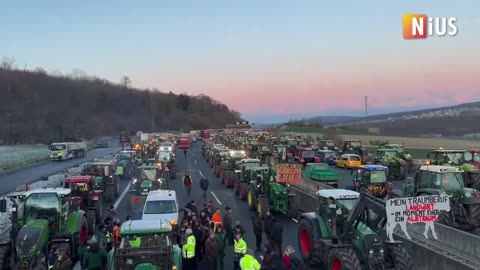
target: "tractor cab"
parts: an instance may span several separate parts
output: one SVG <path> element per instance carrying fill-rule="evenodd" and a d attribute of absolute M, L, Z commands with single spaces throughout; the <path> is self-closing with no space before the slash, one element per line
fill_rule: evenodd
<path fill-rule="evenodd" d="M 234 171 L 237 175 L 237 180 L 238 178 L 240 182 L 248 182 L 255 179 L 251 179 L 251 171 L 255 168 L 259 167 L 260 165 L 260 160 L 258 159 L 243 159 L 237 162 L 237 166 L 239 166 L 239 170 Z"/>
<path fill-rule="evenodd" d="M 140 269 L 176 269 L 180 268 L 181 250 L 174 242 L 172 230 L 172 226 L 168 223 L 158 220 L 130 220 L 123 223 L 119 231 L 122 239 L 118 246 L 114 247 L 108 254 L 107 259 L 107 269 L 111 270 Z"/>
<path fill-rule="evenodd" d="M 357 154 L 355 151 L 362 148 L 362 143 L 361 141 L 351 140 L 346 140 L 348 141 L 344 141 L 343 148 L 343 152 L 345 153 L 350 152 L 348 153 L 353 153 Z"/>
<path fill-rule="evenodd" d="M 388 159 L 397 158 L 399 157 L 398 152 L 397 150 L 393 149 L 377 149 L 377 157 L 381 159 Z"/>
<path fill-rule="evenodd" d="M 388 167 L 380 165 L 363 165 L 357 168 L 353 181 L 353 186 L 351 189 L 361 193 L 368 193 L 378 198 L 384 198 L 393 188 L 392 183 L 388 182 L 387 183 Z M 352 176 L 354 174 L 353 169 L 351 172 Z"/>
<path fill-rule="evenodd" d="M 480 149 L 471 149 L 473 150 L 469 150 L 464 153 L 464 157 L 465 161 L 471 165 L 475 166 L 475 167 L 480 169 Z"/>
<path fill-rule="evenodd" d="M 131 191 L 136 191 L 138 195 L 148 195 L 149 192 L 153 190 L 163 189 L 167 188 L 168 182 L 163 176 L 163 168 L 161 163 L 157 163 L 154 165 L 139 166 L 136 171 L 131 185 L 132 189 Z"/>
<path fill-rule="evenodd" d="M 322 139 L 320 142 L 320 148 L 324 150 L 338 150 L 338 147 L 336 147 L 335 142 L 335 141 L 327 139 Z"/>
<path fill-rule="evenodd" d="M 441 149 L 433 151 L 427 155 L 427 158 L 430 159 L 430 164 L 435 165 L 441 165 L 460 166 L 466 163 L 464 156 L 467 151 L 465 150 L 445 150 L 441 148 Z"/>
<path fill-rule="evenodd" d="M 350 212 L 354 207 L 358 199 L 360 194 L 355 191 L 343 189 L 326 189 L 317 191 L 318 199 L 318 206 L 317 210 L 318 216 L 329 224 L 325 233 L 334 237 L 338 236 L 343 234 L 343 222 L 347 219 Z M 335 224 L 337 226 L 332 226 Z"/>
<path fill-rule="evenodd" d="M 399 144 L 385 144 L 384 143 L 383 148 L 387 149 L 391 149 L 395 150 L 399 153 L 401 153 L 405 152 L 405 149 L 403 145 Z"/>
<path fill-rule="evenodd" d="M 93 176 L 93 189 L 102 192 L 103 197 L 105 201 L 112 201 L 119 193 L 119 176 L 116 172 L 115 165 L 111 162 L 96 162 L 90 163 L 84 167 L 81 174 Z"/>
<path fill-rule="evenodd" d="M 465 193 L 465 196 L 460 196 L 467 198 L 471 197 L 476 198 L 474 197 L 480 198 L 480 193 L 477 191 L 469 188 L 465 188 L 464 181 L 462 176 L 463 170 L 457 167 L 450 166 L 428 165 L 423 165 L 415 176 L 414 182 L 407 185 L 405 189 L 405 193 L 414 196 L 421 194 L 435 195 L 444 193 L 445 192 L 450 195 L 454 193 Z M 472 197 L 472 193 L 479 194 Z"/>
<path fill-rule="evenodd" d="M 295 157 L 296 161 L 300 163 L 304 166 L 308 163 L 320 163 L 320 159 L 315 155 L 315 150 L 311 148 L 299 148 L 296 156 Z"/>

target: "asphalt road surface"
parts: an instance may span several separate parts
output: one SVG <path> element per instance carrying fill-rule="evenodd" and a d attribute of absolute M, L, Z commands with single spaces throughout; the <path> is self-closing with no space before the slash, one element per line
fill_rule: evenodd
<path fill-rule="evenodd" d="M 74 167 L 81 163 L 86 162 L 97 156 L 103 156 L 118 152 L 120 148 L 111 142 L 112 147 L 96 149 L 89 151 L 85 157 L 72 159 L 63 161 L 47 161 L 38 163 L 32 166 L 6 173 L 0 175 L 0 194 L 5 194 L 16 190 L 17 187 L 26 183 L 29 183 L 37 181 L 43 176 L 48 176 L 69 168 Z"/>

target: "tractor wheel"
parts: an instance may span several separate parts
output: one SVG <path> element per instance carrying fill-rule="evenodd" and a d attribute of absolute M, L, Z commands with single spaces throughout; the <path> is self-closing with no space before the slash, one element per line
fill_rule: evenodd
<path fill-rule="evenodd" d="M 451 212 L 441 211 L 439 215 L 438 214 L 438 219 L 435 221 L 438 223 L 443 224 L 447 226 L 453 227 L 457 227 L 457 225 L 455 219 L 450 213 Z"/>
<path fill-rule="evenodd" d="M 170 173 L 170 179 L 176 179 L 176 166 L 173 164 L 172 164 L 169 169 Z"/>
<path fill-rule="evenodd" d="M 249 207 L 251 210 L 255 210 L 257 206 L 257 199 L 255 191 L 253 187 L 253 185 L 250 185 L 247 196 L 247 200 Z"/>
<path fill-rule="evenodd" d="M 469 215 L 468 217 L 473 224 L 471 229 L 473 230 L 478 228 L 476 224 L 480 224 L 480 204 L 470 204 L 472 205 L 468 205 L 467 208 Z"/>
<path fill-rule="evenodd" d="M 247 200 L 247 195 L 249 187 L 247 183 L 239 183 L 239 198 L 242 200 Z"/>
<path fill-rule="evenodd" d="M 332 248 L 329 253 L 328 258 L 328 262 L 329 266 L 328 269 L 335 270 L 361 270 L 361 265 L 359 260 L 356 254 L 352 248 Z"/>
<path fill-rule="evenodd" d="M 10 269 L 11 265 L 10 264 L 12 253 L 12 248 L 11 244 L 4 244 L 0 245 L 0 270 L 3 270 Z"/>
<path fill-rule="evenodd" d="M 95 233 L 96 229 L 97 221 L 96 217 L 96 213 L 95 209 L 88 209 L 86 215 L 87 215 L 88 227 L 88 232 L 91 236 L 92 235 Z"/>
<path fill-rule="evenodd" d="M 100 222 L 102 221 L 103 215 L 103 210 L 101 201 L 100 200 L 95 203 L 95 216 L 97 221 Z"/>
<path fill-rule="evenodd" d="M 103 197 L 105 202 L 112 202 L 114 199 L 114 195 L 115 191 L 114 190 L 114 186 L 112 185 L 106 185 L 103 192 Z"/>
<path fill-rule="evenodd" d="M 234 193 L 235 195 L 239 195 L 239 188 L 240 188 L 238 179 L 233 179 L 233 185 Z"/>
<path fill-rule="evenodd" d="M 295 218 L 295 220 L 298 216 L 299 210 L 299 201 L 296 195 L 294 194 L 288 196 L 288 202 L 286 215 L 290 218 Z"/>
<path fill-rule="evenodd" d="M 258 212 L 260 218 L 263 219 L 265 218 L 267 212 L 270 211 L 270 205 L 268 200 L 269 199 L 265 197 L 262 197 L 258 198 L 257 208 L 257 212 Z"/>
<path fill-rule="evenodd" d="M 470 173 L 471 183 L 471 188 L 475 189 L 476 190 L 480 191 L 480 172 L 475 172 L 477 173 Z"/>
<path fill-rule="evenodd" d="M 390 269 L 401 270 L 408 270 L 413 269 L 413 262 L 410 255 L 405 248 L 397 244 L 392 244 L 394 245 L 387 245 L 386 248 L 386 258 L 385 256 L 386 264 L 386 268 Z"/>
<path fill-rule="evenodd" d="M 235 173 L 233 171 L 229 170 L 225 172 L 224 180 L 224 184 L 226 188 L 232 188 L 233 186 L 233 181 L 235 177 Z"/>
<path fill-rule="evenodd" d="M 315 224 L 313 219 L 305 218 L 301 218 L 298 229 L 298 240 L 300 256 L 307 265 L 314 266 L 321 266 L 322 264 L 320 249 L 318 247 L 315 243 L 316 239 L 320 239 L 320 235 L 318 229 Z"/>

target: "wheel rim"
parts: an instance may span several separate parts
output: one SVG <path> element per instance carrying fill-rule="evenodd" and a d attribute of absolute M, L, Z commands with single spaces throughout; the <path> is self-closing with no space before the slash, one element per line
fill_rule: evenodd
<path fill-rule="evenodd" d="M 247 195 L 247 199 L 249 206 L 252 206 L 252 193 L 249 191 Z"/>
<path fill-rule="evenodd" d="M 300 244 L 303 255 L 308 256 L 310 255 L 311 251 L 311 242 L 310 237 L 307 230 L 305 228 L 301 230 L 300 237 Z"/>
<path fill-rule="evenodd" d="M 340 259 L 338 258 L 334 258 L 334 260 L 332 262 L 332 268 L 330 269 L 335 270 L 341 270 L 342 266 L 342 263 Z"/>
<path fill-rule="evenodd" d="M 81 245 L 84 245 L 86 243 L 88 234 L 87 227 L 88 226 L 82 225 L 80 232 L 79 239 Z"/>

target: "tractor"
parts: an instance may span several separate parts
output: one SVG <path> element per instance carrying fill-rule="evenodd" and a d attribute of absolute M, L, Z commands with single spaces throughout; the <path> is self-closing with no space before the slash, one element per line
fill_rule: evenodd
<path fill-rule="evenodd" d="M 136 164 L 136 152 L 132 150 L 126 150 L 124 151 L 120 151 L 118 155 L 116 157 L 116 174 L 122 179 L 131 179 L 133 176 Z"/>
<path fill-rule="evenodd" d="M 330 140 L 325 138 L 322 138 L 319 143 L 319 145 L 322 150 L 328 150 L 337 151 L 338 149 L 338 147 L 336 147 L 335 142 L 334 140 Z"/>
<path fill-rule="evenodd" d="M 209 167 L 213 168 L 214 159 L 218 151 L 222 150 L 226 150 L 225 146 L 222 144 L 212 144 L 214 145 L 210 148 L 209 149 L 207 153 L 207 160 Z"/>
<path fill-rule="evenodd" d="M 463 175 L 464 183 L 466 187 L 475 189 L 480 191 L 480 171 L 473 161 L 475 152 L 472 155 L 472 151 L 460 150 L 448 150 L 440 149 L 432 152 L 427 155 L 427 159 L 433 156 L 433 160 L 429 160 L 429 164 L 436 165 L 452 166 L 456 166 L 463 170 Z"/>
<path fill-rule="evenodd" d="M 463 174 L 463 170 L 457 167 L 433 165 L 425 165 L 420 167 L 420 170 L 416 173 L 415 178 L 413 183 L 408 183 L 405 187 L 404 193 L 406 197 L 411 197 L 431 195 L 441 195 L 446 193 L 450 198 L 450 202 L 451 212 L 443 212 L 439 215 L 438 222 L 442 223 L 446 225 L 464 230 L 472 230 L 480 227 L 480 191 L 470 188 L 464 187 Z"/>
<path fill-rule="evenodd" d="M 236 173 L 235 171 L 237 166 L 237 162 L 240 161 L 246 157 L 246 155 L 245 151 L 241 150 L 230 150 L 228 155 L 226 159 L 225 160 L 221 162 L 220 169 L 220 173 L 221 183 L 223 183 L 227 188 L 231 188 L 233 187 L 233 183 L 236 177 Z"/>
<path fill-rule="evenodd" d="M 164 172 L 162 169 L 162 163 L 158 163 L 154 166 L 150 165 L 140 166 L 137 169 L 135 175 L 131 183 L 130 191 L 134 191 L 137 195 L 141 195 L 146 196 L 151 191 L 155 190 L 168 188 L 168 180 L 164 178 Z"/>
<path fill-rule="evenodd" d="M 162 168 L 168 168 L 169 172 L 169 178 L 172 179 L 176 179 L 176 166 L 175 161 L 176 163 L 175 155 L 173 150 L 173 146 L 165 146 L 161 145 L 159 150 L 157 153 L 157 160 L 161 162 L 162 164 Z"/>
<path fill-rule="evenodd" d="M 225 149 L 223 149 L 215 151 L 215 155 L 213 157 L 213 167 L 212 165 L 214 175 L 217 177 L 220 176 L 220 172 L 221 164 L 227 157 L 229 153 L 229 150 Z"/>
<path fill-rule="evenodd" d="M 286 161 L 287 157 L 287 152 L 288 148 L 287 145 L 275 144 L 274 144 L 272 148 L 272 157 L 278 161 L 278 162 L 285 161 Z"/>
<path fill-rule="evenodd" d="M 393 184 L 387 181 L 387 175 L 388 169 L 386 166 L 378 165 L 363 165 L 357 168 L 353 181 L 353 186 L 349 189 L 362 193 L 367 193 L 375 197 L 380 198 L 385 198 L 393 188 Z M 353 176 L 353 169 L 351 173 Z"/>
<path fill-rule="evenodd" d="M 88 230 L 90 234 L 94 234 L 96 230 L 98 224 L 102 222 L 103 215 L 102 210 L 101 196 L 101 192 L 94 189 L 94 180 L 93 176 L 87 175 L 89 176 L 72 176 L 65 178 L 64 183 L 64 188 L 70 189 L 71 191 L 72 200 L 78 200 L 81 209 L 86 212 L 88 224 Z"/>
<path fill-rule="evenodd" d="M 93 181 L 94 185 L 93 189 L 102 192 L 103 198 L 105 202 L 112 202 L 119 194 L 119 178 L 115 171 L 114 166 L 112 162 L 93 162 L 85 166 L 82 171 L 82 175 L 90 175 L 94 177 Z"/>
<path fill-rule="evenodd" d="M 248 185 L 252 179 L 250 178 L 252 177 L 251 170 L 260 166 L 260 160 L 256 159 L 243 159 L 240 161 L 236 162 L 235 179 L 233 180 L 233 184 L 234 194 L 239 196 L 241 200 L 245 200 L 247 195 Z"/>
<path fill-rule="evenodd" d="M 299 147 L 297 147 L 293 146 L 295 147 L 290 147 L 290 152 L 291 153 L 287 154 L 287 159 L 290 160 L 293 158 L 296 162 L 301 164 L 304 166 L 308 163 L 320 163 L 320 159 L 315 155 L 315 150 L 311 148 Z"/>
<path fill-rule="evenodd" d="M 356 154 L 360 156 L 361 158 L 362 163 L 365 164 L 369 161 L 370 157 L 370 156 L 367 149 L 363 146 L 361 141 L 351 140 L 347 140 L 345 141 L 344 141 L 341 154 Z"/>
<path fill-rule="evenodd" d="M 119 231 L 121 238 L 119 245 L 110 250 L 107 257 L 107 270 L 114 270 L 130 269 L 135 270 L 181 269 L 181 258 L 182 256 L 180 247 L 175 243 L 172 231 L 172 225 L 158 220 L 130 220 L 123 223 Z"/>
<path fill-rule="evenodd" d="M 390 242 L 382 231 L 386 224 L 386 209 L 384 201 L 365 193 L 360 194 L 354 191 L 342 189 L 324 189 L 317 192 L 319 202 L 316 211 L 303 213 L 299 219 L 298 234 L 298 241 L 300 254 L 304 262 L 309 265 L 334 270 L 389 269 L 408 270 L 413 269 L 413 262 L 408 252 L 400 241 Z"/>
<path fill-rule="evenodd" d="M 261 167 L 251 168 L 254 173 L 250 179 L 250 183 L 248 187 L 247 200 L 250 209 L 256 210 L 261 218 L 265 218 L 267 211 L 271 210 L 283 213 L 291 218 L 297 218 L 299 211 L 299 203 L 298 199 L 294 193 L 290 193 L 287 188 L 285 183 L 280 183 L 276 181 L 276 162 L 272 159 L 271 164 L 267 167 Z"/>
<path fill-rule="evenodd" d="M 400 158 L 404 160 L 406 160 L 405 161 L 407 165 L 407 173 L 409 173 L 413 171 L 413 158 L 406 150 L 403 145 L 399 144 L 387 144 L 389 143 L 385 144 L 381 147 L 380 148 L 388 149 L 392 149 L 397 151 Z"/>
<path fill-rule="evenodd" d="M 259 159 L 262 164 L 267 163 L 268 159 L 272 156 L 272 146 L 266 143 L 261 143 L 259 144 L 258 145 L 258 149 L 256 153 L 256 158 Z"/>
<path fill-rule="evenodd" d="M 0 263 L 1 269 L 19 269 L 24 270 L 31 269 L 37 256 L 41 253 L 47 254 L 51 251 L 57 248 L 65 248 L 75 258 L 79 248 L 85 245 L 88 239 L 88 227 L 87 214 L 78 206 L 78 201 L 71 197 L 71 189 L 57 188 L 47 188 L 21 192 L 17 192 L 7 195 L 12 203 L 11 216 L 12 228 L 10 232 L 10 238 L 4 243 L 0 244 Z M 0 209 L 4 214 L 7 210 L 7 199 L 4 198 L 0 200 Z"/>
<path fill-rule="evenodd" d="M 373 162 L 375 164 L 384 166 L 388 167 L 388 173 L 389 179 L 397 179 L 404 180 L 407 176 L 407 164 L 405 160 L 401 159 L 397 151 L 393 149 L 378 149 L 376 157 L 374 157 Z"/>

